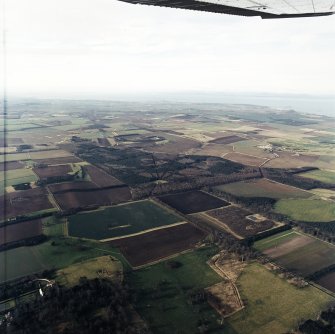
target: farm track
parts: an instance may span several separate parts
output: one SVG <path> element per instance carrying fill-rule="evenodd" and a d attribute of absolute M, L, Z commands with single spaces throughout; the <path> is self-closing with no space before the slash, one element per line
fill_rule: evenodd
<path fill-rule="evenodd" d="M 124 239 L 130 237 L 132 237 L 145 234 L 149 232 L 151 232 L 166 229 L 172 227 L 181 225 L 186 224 L 188 224 L 188 222 L 185 221 L 179 222 L 172 224 L 166 225 L 158 227 L 145 230 L 135 233 L 121 236 L 117 237 L 110 238 L 98 240 L 101 242 L 106 242 L 115 240 Z"/>
<path fill-rule="evenodd" d="M 210 216 L 205 212 L 202 212 L 194 214 L 195 216 L 198 215 L 204 219 L 212 225 L 213 225 L 220 230 L 224 229 L 223 230 L 229 233 L 238 239 L 240 240 L 244 239 L 242 237 L 230 229 L 229 226 L 215 218 Z"/>
<path fill-rule="evenodd" d="M 231 283 L 234 289 L 235 293 L 238 298 L 239 304 L 240 304 L 240 308 L 227 316 L 227 317 L 230 316 L 243 309 L 245 306 L 243 302 L 238 289 L 234 281 L 234 280 L 231 279 L 227 273 L 220 268 L 217 264 L 218 259 L 217 259 L 213 262 L 215 263 L 211 263 L 209 260 L 207 263 L 211 268 L 213 270 L 220 276 Z"/>
<path fill-rule="evenodd" d="M 162 257 L 158 259 L 148 263 L 142 265 L 136 266 L 132 266 L 132 268 L 133 270 L 137 270 L 154 265 L 159 263 L 165 261 L 172 259 L 184 254 L 190 253 L 190 252 L 194 251 L 194 248 L 191 248 L 184 250 L 174 254 L 168 256 Z"/>

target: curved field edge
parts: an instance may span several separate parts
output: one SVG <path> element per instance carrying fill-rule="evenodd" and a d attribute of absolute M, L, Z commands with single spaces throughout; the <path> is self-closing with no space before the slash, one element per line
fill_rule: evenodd
<path fill-rule="evenodd" d="M 297 221 L 308 222 L 330 222 L 335 220 L 335 203 L 331 201 L 327 201 L 319 199 L 280 199 L 275 205 L 275 211 Z"/>
<path fill-rule="evenodd" d="M 97 242 L 71 238 L 55 237 L 51 237 L 50 240 L 38 245 L 32 246 L 26 246 L 10 249 L 6 251 L 6 257 L 4 251 L 0 252 L 0 283 L 43 271 L 47 269 L 59 269 L 97 257 L 107 255 L 117 258 L 122 264 L 125 272 L 131 268 L 128 262 L 118 250 L 108 245 Z"/>
<path fill-rule="evenodd" d="M 132 272 L 128 274 L 128 281 L 130 285 L 135 291 L 135 307 L 138 312 L 148 323 L 152 332 L 159 334 L 167 334 L 176 333 L 193 334 L 198 332 L 199 323 L 206 321 L 212 333 L 223 333 L 218 321 L 220 317 L 211 306 L 206 302 L 193 304 L 190 301 L 194 294 L 206 288 L 222 281 L 222 278 L 208 266 L 207 262 L 217 251 L 216 247 L 205 247 L 194 251 L 180 255 L 172 260 L 161 262 Z M 169 266 L 170 261 L 181 264 L 176 268 Z"/>

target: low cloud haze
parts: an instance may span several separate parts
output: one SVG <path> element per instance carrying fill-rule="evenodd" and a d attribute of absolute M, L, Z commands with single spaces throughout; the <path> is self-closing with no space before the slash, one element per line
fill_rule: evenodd
<path fill-rule="evenodd" d="M 335 74 L 335 17 L 270 20 L 189 11 L 127 4 L 113 0 L 6 0 L 7 58 L 7 86 L 9 94 L 43 96 L 67 96 L 78 94 L 93 96 L 114 94 L 160 92 L 164 91 L 245 92 L 305 93 L 310 94 L 335 94 L 334 78 Z"/>

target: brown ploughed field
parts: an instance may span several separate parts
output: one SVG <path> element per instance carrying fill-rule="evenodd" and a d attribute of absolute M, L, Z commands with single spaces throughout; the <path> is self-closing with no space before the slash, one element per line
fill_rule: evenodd
<path fill-rule="evenodd" d="M 192 248 L 207 235 L 206 233 L 189 223 L 161 229 L 136 236 L 118 239 L 110 242 L 113 247 L 118 247 L 131 265 L 136 267 L 160 260 L 173 255 Z"/>
<path fill-rule="evenodd" d="M 41 180 L 43 178 L 54 177 L 63 176 L 71 172 L 72 170 L 70 166 L 68 165 L 59 165 L 55 166 L 41 167 L 33 168 L 33 170 Z"/>
<path fill-rule="evenodd" d="M 42 223 L 40 219 L 33 220 L 25 221 L 18 223 L 11 223 L 4 225 L 0 226 L 0 246 L 25 239 L 33 238 L 42 234 Z"/>
<path fill-rule="evenodd" d="M 114 177 L 110 175 L 106 172 L 96 167 L 91 165 L 86 165 L 88 166 L 83 167 L 90 177 L 92 182 L 96 184 L 99 187 L 106 187 L 118 185 L 124 184 L 123 183 Z"/>
<path fill-rule="evenodd" d="M 117 204 L 131 200 L 131 194 L 129 188 L 126 186 L 119 187 L 107 189 L 85 189 L 73 191 L 68 191 L 52 193 L 59 206 L 63 210 L 67 210 L 77 208 L 83 208 L 93 206 L 106 206 L 110 205 Z"/>
<path fill-rule="evenodd" d="M 6 204 L 7 212 L 7 218 L 23 215 L 35 212 L 53 208 L 53 207 L 48 198 L 48 195 L 46 190 L 42 188 L 35 188 L 33 189 L 26 190 L 10 193 L 7 194 Z M 4 200 L 2 195 L 0 201 L 0 220 L 4 220 Z"/>

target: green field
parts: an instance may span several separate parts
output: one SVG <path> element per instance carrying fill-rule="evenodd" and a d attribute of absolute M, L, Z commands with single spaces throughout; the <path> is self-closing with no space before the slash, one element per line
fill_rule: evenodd
<path fill-rule="evenodd" d="M 317 180 L 322 182 L 334 184 L 335 182 L 335 172 L 331 171 L 323 170 L 315 170 L 308 172 L 304 173 L 300 173 L 299 176 L 305 177 Z"/>
<path fill-rule="evenodd" d="M 9 280 L 41 271 L 47 268 L 45 264 L 41 260 L 41 258 L 37 255 L 35 251 L 35 247 L 20 247 L 0 252 L 0 283 L 4 282 L 5 280 Z"/>
<path fill-rule="evenodd" d="M 335 220 L 335 202 L 318 199 L 280 199 L 275 205 L 275 211 L 289 217 L 290 218 L 297 221 L 312 222 L 329 222 Z"/>
<path fill-rule="evenodd" d="M 6 128 L 7 131 L 22 131 L 26 129 L 28 129 L 40 127 L 41 126 L 33 123 L 24 123 L 21 121 L 13 123 L 7 121 Z M 3 126 L 4 126 L 3 122 L 1 122 L 0 127 L 0 128 L 3 132 Z"/>
<path fill-rule="evenodd" d="M 68 230 L 70 236 L 101 240 L 128 235 L 155 228 L 176 223 L 183 220 L 181 217 L 164 209 L 160 206 L 151 201 L 147 200 L 123 205 L 116 206 L 105 209 L 87 213 L 79 214 L 69 217 L 68 222 Z"/>
<path fill-rule="evenodd" d="M 47 226 L 43 226 L 43 233 L 48 236 L 52 236 L 56 237 L 59 236 L 63 236 L 64 234 L 64 224 L 62 223 L 57 223 L 51 225 L 51 224 Z"/>
<path fill-rule="evenodd" d="M 313 273 L 329 266 L 335 264 L 335 246 L 332 245 L 313 237 L 291 230 L 289 230 L 258 241 L 254 244 L 254 248 L 266 254 L 274 259 L 274 261 L 291 271 L 296 272 L 301 275 L 306 276 L 313 274 Z"/>
<path fill-rule="evenodd" d="M 266 197 L 275 199 L 290 198 L 307 198 L 311 196 L 309 192 L 296 188 L 269 180 L 262 178 L 248 181 L 244 181 L 233 183 L 228 184 L 215 187 L 217 189 L 222 191 L 227 192 L 236 196 L 251 197 Z"/>
<path fill-rule="evenodd" d="M 335 200 L 335 190 L 324 189 L 318 188 L 316 188 L 309 191 L 320 198 L 330 199 Z"/>
<path fill-rule="evenodd" d="M 22 183 L 28 183 L 33 182 L 38 180 L 37 176 L 34 173 L 31 169 L 23 168 L 21 169 L 10 170 L 6 171 L 6 185 L 9 186 L 16 185 Z M 3 192 L 4 190 L 4 186 L 5 182 L 4 181 L 5 174 L 2 170 L 0 173 L 0 191 Z"/>
<path fill-rule="evenodd" d="M 293 230 L 289 230 L 274 235 L 267 238 L 265 238 L 255 242 L 253 246 L 254 246 L 254 248 L 260 251 L 263 251 L 270 248 L 278 246 L 283 243 L 293 239 L 297 237 L 298 234 L 294 231 Z"/>
<path fill-rule="evenodd" d="M 217 330 L 218 326 L 217 320 L 219 315 L 211 308 L 207 302 L 192 305 L 190 302 L 190 297 L 194 292 L 220 282 L 222 279 L 205 262 L 216 253 L 216 248 L 204 248 L 177 257 L 173 260 L 179 262 L 181 266 L 173 269 L 167 265 L 168 261 L 164 262 L 139 270 L 132 272 L 129 278 L 129 285 L 136 290 L 136 299 L 135 308 L 148 323 L 152 332 L 159 334 L 164 333 L 168 334 L 175 333 L 191 334 L 198 333 L 198 322 L 207 320 L 211 329 L 210 333 L 222 333 Z"/>
<path fill-rule="evenodd" d="M 246 267 L 236 283 L 238 287 L 242 298 L 247 300 L 247 305 L 243 310 L 231 316 L 227 321 L 224 332 L 226 334 L 244 334 L 287 333 L 290 329 L 294 329 L 298 324 L 301 319 L 317 318 L 320 310 L 326 308 L 329 303 L 335 301 L 332 297 L 318 289 L 311 286 L 301 289 L 295 287 L 266 269 L 262 265 L 254 263 Z"/>
<path fill-rule="evenodd" d="M 10 280 L 48 269 L 54 268 L 58 269 L 96 257 L 106 255 L 111 255 L 121 261 L 126 268 L 129 268 L 127 261 L 123 257 L 120 252 L 107 245 L 96 242 L 90 242 L 81 240 L 58 238 L 54 237 L 48 241 L 35 246 L 14 248 L 9 250 L 0 252 L 0 283 L 5 280 Z"/>

